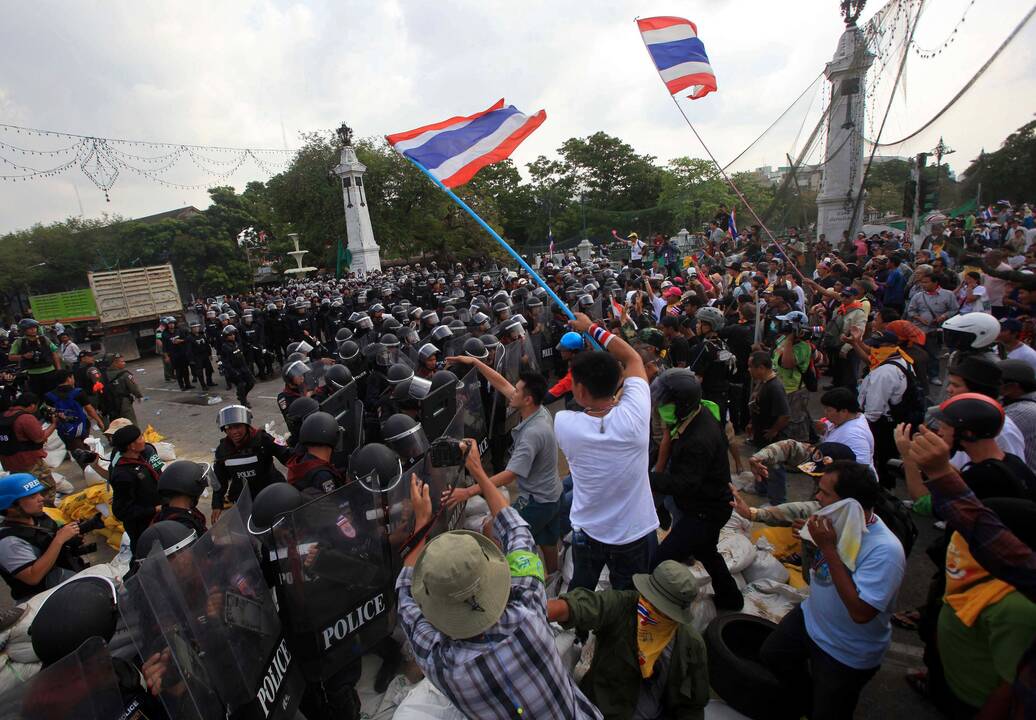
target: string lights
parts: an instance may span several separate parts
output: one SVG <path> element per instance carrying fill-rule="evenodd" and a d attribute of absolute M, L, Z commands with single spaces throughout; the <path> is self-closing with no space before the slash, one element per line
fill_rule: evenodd
<path fill-rule="evenodd" d="M 127 140 L 82 135 L 4 124 L 0 124 L 0 181 L 19 182 L 55 177 L 77 167 L 110 201 L 109 193 L 122 171 L 128 171 L 158 184 L 176 189 L 193 190 L 208 189 L 213 181 L 226 182 L 249 160 L 262 172 L 271 176 L 287 165 L 294 151 L 263 148 L 245 148 Z M 209 178 L 209 182 L 190 184 L 172 181 L 164 175 L 182 163 L 185 158 Z M 58 148 L 32 148 L 32 138 L 56 139 L 72 143 Z M 38 167 L 40 161 L 56 163 L 48 167 Z"/>
<path fill-rule="evenodd" d="M 929 59 L 941 54 L 946 49 L 956 40 L 959 29 L 964 22 L 969 12 L 974 5 L 976 0 L 971 0 L 965 8 L 960 19 L 943 42 L 935 48 L 927 50 L 918 46 L 916 42 L 912 42 L 911 46 L 915 53 L 923 59 Z"/>

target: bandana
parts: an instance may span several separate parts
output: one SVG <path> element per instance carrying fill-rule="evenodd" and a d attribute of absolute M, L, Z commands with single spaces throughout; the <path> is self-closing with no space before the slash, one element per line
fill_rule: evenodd
<path fill-rule="evenodd" d="M 637 658 L 643 679 L 651 678 L 655 663 L 670 642 L 677 628 L 677 623 L 659 611 L 644 597 L 640 597 L 637 604 Z"/>
<path fill-rule="evenodd" d="M 973 557 L 965 540 L 959 533 L 954 532 L 947 550 L 946 561 L 946 589 L 945 600 L 963 624 L 969 627 L 973 626 L 985 608 L 998 602 L 1016 589 L 1012 586 L 991 576 Z"/>
<path fill-rule="evenodd" d="M 840 304 L 836 312 L 841 315 L 845 315 L 853 310 L 862 308 L 862 304 L 861 301 L 854 301 L 848 304 Z"/>
<path fill-rule="evenodd" d="M 869 358 L 869 364 L 871 371 L 893 356 L 899 357 L 905 360 L 909 363 L 912 363 L 912 359 L 903 354 L 899 354 L 899 348 L 893 345 L 891 346 L 883 346 L 870 349 Z"/>

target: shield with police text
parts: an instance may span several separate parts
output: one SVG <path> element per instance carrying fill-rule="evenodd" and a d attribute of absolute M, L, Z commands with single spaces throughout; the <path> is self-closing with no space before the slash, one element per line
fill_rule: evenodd
<path fill-rule="evenodd" d="M 394 622 L 394 575 L 385 511 L 380 497 L 357 480 L 295 509 L 273 530 L 282 576 L 287 578 L 283 598 L 291 627 L 292 647 L 297 651 L 307 677 L 327 678 L 350 663 L 391 632 Z"/>
<path fill-rule="evenodd" d="M 134 717 L 126 713 L 134 708 L 123 700 L 107 646 L 101 638 L 95 637 L 89 639 L 74 652 L 20 683 L 15 682 L 12 688 L 0 695 L 0 720 L 64 720 L 68 718 L 79 720 L 115 720 L 122 717 Z"/>

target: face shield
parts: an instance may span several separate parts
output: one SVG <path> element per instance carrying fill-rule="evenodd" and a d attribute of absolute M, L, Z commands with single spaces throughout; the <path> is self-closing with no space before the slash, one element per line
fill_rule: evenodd
<path fill-rule="evenodd" d="M 406 464 L 421 457 L 429 449 L 429 442 L 423 427 L 419 422 L 414 427 L 398 435 L 391 437 L 386 437 L 384 441 L 386 445 L 396 452 Z M 430 381 L 423 381 L 428 383 L 430 387 Z"/>

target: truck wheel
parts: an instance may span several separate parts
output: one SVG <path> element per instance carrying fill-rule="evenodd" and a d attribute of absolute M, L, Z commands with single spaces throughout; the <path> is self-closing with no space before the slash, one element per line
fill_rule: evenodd
<path fill-rule="evenodd" d="M 779 720 L 799 718 L 795 708 L 797 698 L 788 697 L 789 690 L 781 686 L 775 676 L 759 660 L 759 651 L 763 643 L 776 627 L 773 622 L 747 614 L 730 614 L 717 617 L 707 627 L 704 637 L 708 654 L 708 669 L 711 688 L 732 708 L 753 719 Z"/>

